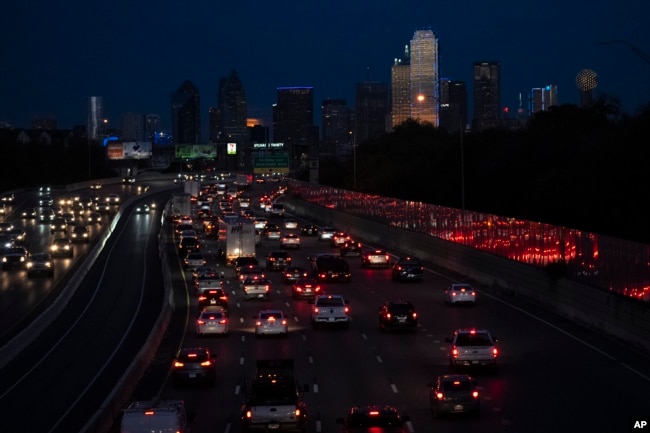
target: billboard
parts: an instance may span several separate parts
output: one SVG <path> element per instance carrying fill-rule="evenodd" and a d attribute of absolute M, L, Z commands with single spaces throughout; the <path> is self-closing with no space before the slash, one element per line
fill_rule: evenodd
<path fill-rule="evenodd" d="M 108 159 L 113 160 L 136 159 L 146 159 L 151 157 L 152 151 L 151 142 L 119 142 L 109 141 L 106 143 Z"/>
<path fill-rule="evenodd" d="M 235 155 L 237 152 L 237 147 L 236 143 L 227 143 L 227 154 L 230 155 Z"/>
<path fill-rule="evenodd" d="M 192 145 L 175 145 L 175 154 L 176 158 L 183 159 L 213 159 L 217 157 L 217 152 L 215 144 L 196 144 Z"/>

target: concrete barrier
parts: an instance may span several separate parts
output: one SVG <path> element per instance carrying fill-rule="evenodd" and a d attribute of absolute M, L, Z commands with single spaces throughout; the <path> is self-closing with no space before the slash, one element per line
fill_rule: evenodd
<path fill-rule="evenodd" d="M 650 354 L 650 309 L 646 303 L 554 276 L 542 269 L 438 238 L 377 222 L 287 196 L 284 201 L 288 211 L 297 216 L 317 222 L 322 225 L 333 225 L 342 230 L 352 233 L 363 242 L 375 244 L 404 255 L 408 254 L 474 281 L 477 285 L 499 290 L 503 293 L 525 297 L 562 316 L 603 333 L 620 339 Z"/>

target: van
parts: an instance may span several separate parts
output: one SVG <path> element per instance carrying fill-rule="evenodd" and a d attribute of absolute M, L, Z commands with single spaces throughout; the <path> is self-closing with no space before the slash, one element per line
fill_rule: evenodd
<path fill-rule="evenodd" d="M 157 401 L 136 401 L 130 404 L 123 412 L 120 433 L 149 433 L 153 432 L 168 433 L 190 433 L 191 415 L 187 414 L 184 402 L 183 400 L 159 400 Z"/>
<path fill-rule="evenodd" d="M 284 217 L 285 210 L 284 207 L 283 203 L 273 203 L 270 210 L 270 216 L 275 217 Z"/>

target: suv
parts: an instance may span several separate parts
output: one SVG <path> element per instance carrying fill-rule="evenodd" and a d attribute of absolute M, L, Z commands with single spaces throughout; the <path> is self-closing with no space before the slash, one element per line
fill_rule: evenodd
<path fill-rule="evenodd" d="M 403 329 L 415 332 L 417 328 L 417 314 L 414 305 L 408 301 L 394 300 L 396 301 L 386 301 L 379 309 L 379 326 L 382 331 L 397 329 Z"/>
<path fill-rule="evenodd" d="M 271 271 L 274 270 L 284 270 L 286 267 L 291 265 L 291 258 L 289 254 L 285 251 L 272 251 L 267 254 L 266 260 L 266 269 Z"/>
<path fill-rule="evenodd" d="M 478 418 L 480 415 L 480 393 L 476 383 L 470 376 L 462 374 L 451 374 L 438 376 L 435 383 L 428 384 L 431 389 L 429 398 L 430 402 L 430 409 L 434 417 L 437 418 L 444 414 L 451 414 L 468 413 Z"/>
<path fill-rule="evenodd" d="M 499 350 L 496 346 L 497 339 L 490 334 L 487 329 L 459 329 L 455 331 L 452 337 L 445 338 L 446 342 L 451 343 L 449 354 L 449 360 L 450 370 L 453 372 L 462 367 L 489 367 L 496 371 Z"/>
<path fill-rule="evenodd" d="M 396 407 L 385 405 L 373 405 L 355 406 L 350 408 L 345 418 L 337 418 L 336 423 L 344 425 L 344 433 L 405 433 L 409 431 L 405 423 L 410 420 L 410 416 L 400 415 Z"/>
<path fill-rule="evenodd" d="M 343 282 L 347 283 L 351 282 L 351 274 L 348 262 L 344 259 L 337 255 L 331 254 L 318 254 L 317 256 L 308 258 L 311 263 L 312 273 L 315 278 L 322 282 Z"/>
<path fill-rule="evenodd" d="M 3 254 L 2 259 L 2 268 L 3 270 L 20 268 L 19 269 L 25 268 L 27 261 L 28 257 L 28 253 L 25 247 L 19 246 L 15 246 L 6 249 Z"/>
<path fill-rule="evenodd" d="M 28 279 L 38 275 L 44 275 L 50 278 L 54 276 L 54 271 L 52 258 L 50 254 L 46 252 L 41 252 L 37 253 L 32 253 L 30 254 L 26 264 Z"/>
<path fill-rule="evenodd" d="M 421 281 L 423 277 L 423 266 L 420 260 L 413 257 L 408 256 L 399 258 L 392 268 L 392 281 Z"/>
<path fill-rule="evenodd" d="M 67 237 L 61 237 L 53 239 L 50 250 L 52 257 L 65 257 L 72 258 L 74 255 L 74 250 L 71 239 Z"/>
<path fill-rule="evenodd" d="M 307 428 L 307 408 L 303 398 L 303 393 L 309 390 L 309 385 L 300 386 L 294 377 L 293 371 L 295 362 L 291 359 L 270 359 L 268 360 L 258 360 L 256 373 L 248 388 L 249 390 L 246 401 L 241 410 L 242 431 L 247 432 L 252 430 L 267 431 L 284 431 L 288 430 L 305 432 Z"/>
<path fill-rule="evenodd" d="M 212 354 L 208 348 L 204 347 L 192 347 L 190 348 L 182 348 L 175 357 L 172 363 L 172 375 L 174 384 L 200 382 L 212 385 L 216 382 L 216 368 L 215 363 L 216 355 Z"/>

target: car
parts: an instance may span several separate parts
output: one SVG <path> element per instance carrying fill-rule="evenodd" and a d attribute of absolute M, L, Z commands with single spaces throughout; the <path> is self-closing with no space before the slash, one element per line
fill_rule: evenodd
<path fill-rule="evenodd" d="M 207 263 L 205 256 L 199 251 L 192 250 L 187 252 L 187 255 L 184 257 L 183 262 L 186 269 L 194 269 Z"/>
<path fill-rule="evenodd" d="M 102 214 L 106 214 L 110 213 L 111 209 L 110 208 L 110 204 L 106 202 L 97 202 L 95 206 L 95 211 Z"/>
<path fill-rule="evenodd" d="M 47 252 L 37 252 L 33 253 L 30 253 L 26 264 L 27 274 L 28 278 L 36 277 L 41 275 L 52 278 L 54 275 L 53 260 L 51 254 Z"/>
<path fill-rule="evenodd" d="M 266 278 L 263 270 L 260 266 L 251 264 L 250 265 L 244 266 L 240 269 L 237 275 L 239 282 L 242 283 L 245 279 L 250 278 Z"/>
<path fill-rule="evenodd" d="M 347 239 L 341 246 L 340 253 L 341 256 L 348 256 L 350 255 L 361 256 L 362 252 L 362 243 L 358 242 L 351 239 Z"/>
<path fill-rule="evenodd" d="M 190 251 L 194 250 L 198 251 L 201 247 L 201 243 L 197 238 L 191 237 L 184 237 L 179 241 L 178 248 L 179 252 L 185 254 Z"/>
<path fill-rule="evenodd" d="M 423 266 L 420 260 L 414 257 L 409 256 L 405 256 L 398 259 L 393 266 L 392 271 L 392 281 L 422 281 L 423 277 Z"/>
<path fill-rule="evenodd" d="M 140 193 L 138 194 L 147 192 L 150 188 L 151 187 L 147 184 L 139 184 L 137 187 L 137 192 Z"/>
<path fill-rule="evenodd" d="M 400 330 L 408 330 L 414 332 L 417 330 L 417 325 L 418 321 L 416 309 L 412 303 L 408 301 L 398 300 L 390 300 L 384 302 L 382 306 L 379 307 L 379 327 L 381 331 Z"/>
<path fill-rule="evenodd" d="M 39 215 L 39 212 L 37 208 L 28 208 L 21 212 L 21 218 L 26 219 L 37 219 Z"/>
<path fill-rule="evenodd" d="M 319 232 L 319 230 L 317 226 L 312 224 L 305 224 L 300 227 L 300 231 L 302 235 L 309 236 L 317 236 Z"/>
<path fill-rule="evenodd" d="M 463 368 L 489 368 L 496 373 L 497 365 L 497 361 L 500 354 L 499 350 L 496 345 L 498 340 L 487 329 L 467 328 L 463 328 L 455 330 L 452 336 L 445 338 L 445 341 L 451 344 L 448 356 L 450 369 L 451 373 Z"/>
<path fill-rule="evenodd" d="M 204 288 L 199 288 L 198 300 L 199 310 L 209 306 L 217 306 L 222 307 L 227 310 L 228 306 L 228 297 L 225 291 L 221 288 L 211 286 Z"/>
<path fill-rule="evenodd" d="M 289 230 L 294 230 L 298 229 L 299 225 L 298 221 L 296 219 L 292 218 L 286 218 L 283 223 L 283 225 L 284 229 Z"/>
<path fill-rule="evenodd" d="M 7 235 L 12 239 L 14 244 L 19 246 L 21 245 L 25 245 L 27 237 L 27 235 L 25 229 L 17 226 L 6 232 Z"/>
<path fill-rule="evenodd" d="M 347 301 L 342 295 L 334 294 L 322 294 L 316 296 L 313 301 L 310 324 L 315 330 L 319 325 L 330 326 L 341 326 L 344 328 L 348 328 L 350 324 L 350 309 Z"/>
<path fill-rule="evenodd" d="M 6 216 L 9 212 L 10 210 L 8 206 L 4 203 L 0 203 L 0 216 Z"/>
<path fill-rule="evenodd" d="M 15 228 L 15 226 L 12 222 L 4 221 L 2 222 L 0 222 L 0 233 L 2 233 L 6 234 Z"/>
<path fill-rule="evenodd" d="M 269 299 L 271 288 L 271 282 L 267 279 L 263 277 L 253 276 L 255 277 L 248 277 L 243 280 L 241 285 L 245 300 L 256 298 Z"/>
<path fill-rule="evenodd" d="M 336 231 L 333 227 L 325 226 L 327 227 L 322 227 L 318 232 L 318 240 L 321 241 L 331 241 L 331 240 L 333 236 Z"/>
<path fill-rule="evenodd" d="M 288 266 L 291 265 L 292 257 L 285 251 L 280 250 L 276 250 L 268 253 L 266 257 L 266 270 L 272 271 L 283 270 Z"/>
<path fill-rule="evenodd" d="M 196 320 L 195 327 L 196 335 L 200 337 L 208 335 L 229 335 L 229 319 L 227 311 L 223 307 L 217 306 L 215 307 L 206 307 L 200 312 Z"/>
<path fill-rule="evenodd" d="M 259 266 L 259 262 L 256 257 L 250 256 L 242 256 L 234 259 L 233 263 L 233 267 L 236 274 L 240 274 L 243 268 L 251 266 Z"/>
<path fill-rule="evenodd" d="M 130 185 L 135 183 L 136 180 L 135 177 L 131 176 L 126 176 L 122 178 L 122 184 L 126 185 Z"/>
<path fill-rule="evenodd" d="M 322 282 L 335 282 L 350 283 L 352 279 L 352 275 L 350 271 L 350 267 L 347 261 L 338 255 L 326 253 L 308 257 L 312 270 L 312 276 Z"/>
<path fill-rule="evenodd" d="M 73 258 L 74 252 L 72 241 L 69 237 L 59 237 L 53 239 L 50 248 L 50 252 L 52 256 L 56 258 L 61 257 Z"/>
<path fill-rule="evenodd" d="M 0 202 L 10 204 L 14 202 L 15 201 L 15 197 L 14 193 L 2 193 L 4 194 L 0 195 Z"/>
<path fill-rule="evenodd" d="M 146 203 L 143 203 L 136 206 L 135 212 L 139 214 L 146 214 L 150 212 L 152 210 L 151 209 L 150 205 Z"/>
<path fill-rule="evenodd" d="M 310 276 L 309 271 L 305 268 L 301 266 L 296 266 L 292 265 L 286 267 L 283 272 L 283 280 L 285 284 L 289 284 L 294 282 L 301 278 L 306 278 Z"/>
<path fill-rule="evenodd" d="M 267 309 L 269 310 L 262 310 L 252 318 L 255 319 L 255 336 L 268 335 L 277 335 L 288 336 L 288 320 L 284 313 L 280 310 Z"/>
<path fill-rule="evenodd" d="M 435 382 L 428 384 L 430 388 L 429 401 L 430 399 L 430 409 L 434 417 L 437 418 L 443 415 L 460 414 L 469 414 L 475 417 L 480 417 L 480 393 L 476 383 L 471 376 L 464 374 L 450 374 L 438 376 Z"/>
<path fill-rule="evenodd" d="M 472 305 L 476 305 L 476 292 L 470 284 L 460 283 L 455 283 L 448 286 L 444 291 L 444 302 L 448 305 L 468 304 Z"/>
<path fill-rule="evenodd" d="M 53 234 L 57 232 L 61 232 L 66 233 L 68 228 L 68 222 L 62 217 L 55 217 L 53 221 L 51 222 L 50 227 L 51 234 Z"/>
<path fill-rule="evenodd" d="M 292 290 L 292 295 L 294 299 L 312 299 L 319 295 L 323 293 L 322 287 L 316 278 L 307 277 L 298 279 L 293 283 Z"/>
<path fill-rule="evenodd" d="M 70 212 L 63 212 L 62 211 L 61 216 L 68 224 L 72 224 L 76 221 L 74 213 Z"/>
<path fill-rule="evenodd" d="M 172 363 L 172 376 L 174 385 L 179 385 L 185 383 L 206 383 L 212 385 L 216 382 L 216 355 L 212 354 L 207 347 L 192 347 L 188 348 L 182 348 L 177 354 Z"/>
<path fill-rule="evenodd" d="M 383 268 L 388 268 L 390 265 L 390 255 L 381 249 L 374 249 L 376 250 L 367 251 L 361 254 L 361 268 L 370 268 L 374 267 Z"/>
<path fill-rule="evenodd" d="M 89 188 L 92 190 L 100 190 L 102 188 L 102 184 L 98 182 L 94 182 L 96 183 L 92 183 Z"/>
<path fill-rule="evenodd" d="M 330 243 L 332 247 L 342 247 L 345 242 L 351 239 L 350 234 L 349 236 L 346 232 L 340 231 L 336 231 L 338 232 L 333 233 L 331 238 L 330 239 Z"/>
<path fill-rule="evenodd" d="M 90 225 L 90 223 L 97 224 L 101 224 L 103 219 L 101 213 L 97 212 L 92 212 L 88 215 L 87 220 L 87 221 Z"/>
<path fill-rule="evenodd" d="M 52 206 L 54 202 L 53 198 L 49 195 L 44 195 L 39 198 L 38 205 L 40 208 L 44 208 Z"/>
<path fill-rule="evenodd" d="M 4 250 L 1 261 L 2 263 L 2 270 L 25 269 L 28 258 L 28 252 L 26 248 L 22 246 L 14 246 Z"/>
<path fill-rule="evenodd" d="M 114 193 L 110 193 L 112 194 L 108 194 L 105 199 L 106 203 L 107 203 L 111 205 L 119 205 L 121 200 L 119 195 Z"/>
<path fill-rule="evenodd" d="M 88 243 L 90 240 L 90 235 L 88 227 L 85 225 L 76 225 L 71 231 L 70 235 L 72 242 L 79 243 L 79 242 Z"/>
<path fill-rule="evenodd" d="M 39 195 L 43 196 L 44 195 L 49 195 L 51 192 L 51 186 L 49 185 L 41 185 L 43 186 L 39 186 L 38 191 L 39 191 Z"/>
<path fill-rule="evenodd" d="M 261 231 L 265 229 L 268 223 L 268 219 L 264 217 L 256 217 L 254 220 L 254 228 Z"/>
<path fill-rule="evenodd" d="M 39 210 L 38 217 L 39 223 L 44 224 L 49 224 L 56 218 L 56 214 L 55 211 L 50 208 L 45 208 L 40 211 Z"/>
<path fill-rule="evenodd" d="M 300 249 L 301 245 L 301 238 L 297 234 L 293 233 L 286 233 L 281 236 L 280 242 L 280 248 L 291 248 Z"/>
<path fill-rule="evenodd" d="M 281 231 L 278 225 L 276 224 L 267 224 L 267 225 L 263 232 L 264 237 L 268 240 L 280 240 L 282 235 Z"/>
<path fill-rule="evenodd" d="M 367 405 L 354 406 L 349 409 L 345 418 L 337 418 L 336 423 L 344 425 L 344 433 L 405 433 L 409 432 L 406 423 L 410 421 L 410 417 L 405 415 L 401 415 L 396 407 L 390 405 L 378 404 L 371 404 Z"/>

